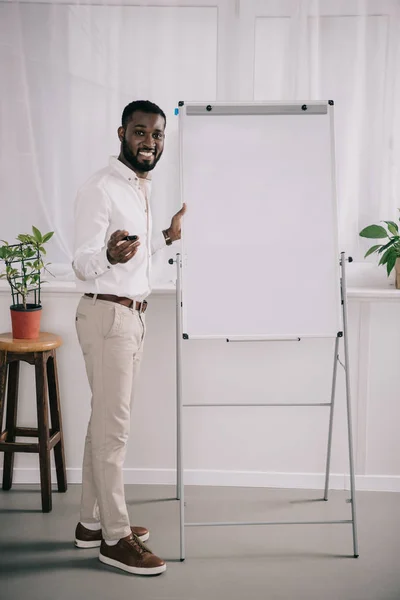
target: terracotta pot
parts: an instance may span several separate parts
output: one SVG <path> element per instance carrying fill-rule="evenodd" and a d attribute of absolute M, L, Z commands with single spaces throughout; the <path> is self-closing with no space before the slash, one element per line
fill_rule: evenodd
<path fill-rule="evenodd" d="M 395 285 L 396 289 L 400 289 L 400 258 L 398 258 L 396 259 L 395 268 Z"/>
<path fill-rule="evenodd" d="M 37 339 L 39 336 L 41 315 L 42 313 L 42 306 L 35 304 L 27 304 L 26 310 L 23 305 L 14 305 L 10 306 L 13 338 L 18 339 Z"/>

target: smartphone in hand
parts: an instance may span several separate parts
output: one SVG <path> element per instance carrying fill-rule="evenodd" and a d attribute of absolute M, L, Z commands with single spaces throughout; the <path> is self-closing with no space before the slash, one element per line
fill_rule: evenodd
<path fill-rule="evenodd" d="M 128 235 L 123 238 L 124 241 L 136 241 L 138 238 L 138 236 L 136 235 Z"/>

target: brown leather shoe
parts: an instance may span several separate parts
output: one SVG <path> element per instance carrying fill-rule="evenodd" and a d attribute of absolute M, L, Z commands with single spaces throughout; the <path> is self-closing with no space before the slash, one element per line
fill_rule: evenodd
<path fill-rule="evenodd" d="M 78 523 L 75 533 L 75 546 L 79 548 L 89 548 L 100 547 L 103 538 L 101 529 L 95 531 L 87 529 L 80 523 Z M 142 543 L 148 540 L 150 536 L 149 531 L 143 527 L 131 526 L 131 531 L 139 538 Z"/>
<path fill-rule="evenodd" d="M 103 540 L 101 544 L 99 556 L 99 560 L 106 564 L 120 569 L 133 574 L 142 575 L 156 575 L 160 574 L 166 570 L 166 564 L 162 559 L 154 555 L 139 539 L 134 533 L 131 538 L 121 538 L 116 545 L 110 546 Z"/>

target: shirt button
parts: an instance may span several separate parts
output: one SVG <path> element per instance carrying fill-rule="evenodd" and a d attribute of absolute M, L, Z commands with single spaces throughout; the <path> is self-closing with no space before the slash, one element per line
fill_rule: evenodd
<path fill-rule="evenodd" d="M 97 272 L 94 273 L 97 275 Z"/>

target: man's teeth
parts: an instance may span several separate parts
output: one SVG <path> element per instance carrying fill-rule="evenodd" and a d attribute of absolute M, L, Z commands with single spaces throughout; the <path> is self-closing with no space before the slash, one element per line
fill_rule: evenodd
<path fill-rule="evenodd" d="M 154 153 L 152 152 L 139 151 L 140 156 L 141 155 L 149 158 L 153 156 Z"/>

